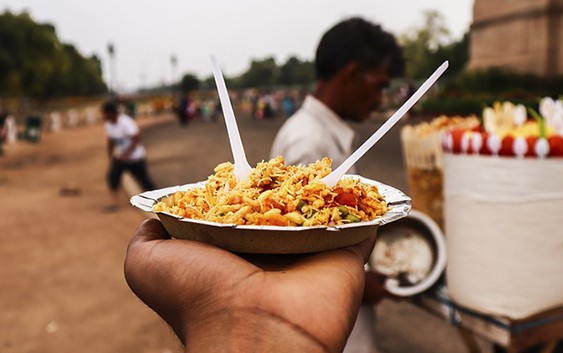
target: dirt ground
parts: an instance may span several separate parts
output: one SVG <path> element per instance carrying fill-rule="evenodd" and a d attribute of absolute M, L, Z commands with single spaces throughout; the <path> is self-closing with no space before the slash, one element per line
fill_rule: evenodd
<path fill-rule="evenodd" d="M 134 229 L 147 215 L 128 205 L 128 197 L 124 192 L 121 209 L 114 213 L 104 212 L 104 206 L 110 201 L 104 182 L 107 160 L 102 125 L 96 125 L 45 134 L 39 144 L 20 142 L 6 147 L 6 154 L 0 158 L 0 189 L 1 201 L 0 235 L 0 352 L 12 353 L 99 352 L 175 353 L 181 351 L 180 345 L 164 322 L 133 295 L 124 280 L 122 266 L 125 247 Z M 198 144 L 196 136 L 204 137 L 209 141 L 218 136 L 225 136 L 224 125 L 199 123 L 187 128 L 193 139 L 189 151 L 180 146 L 175 154 L 186 156 L 181 162 L 159 136 L 180 130 L 170 116 L 140 119 L 144 131 L 154 131 L 146 136 L 151 170 L 159 186 L 168 186 L 172 183 L 198 180 L 212 172 L 205 163 L 215 166 L 217 160 L 230 159 L 229 152 L 214 153 L 212 146 L 226 147 L 219 141 L 209 142 L 209 147 Z M 378 308 L 377 332 L 383 352 L 465 352 L 453 329 L 408 304 L 385 302 Z M 253 140 L 254 149 L 248 154 L 251 162 L 271 144 L 272 125 L 265 131 L 256 130 L 253 136 L 242 136 L 245 141 Z M 404 178 L 388 174 L 381 177 L 395 180 L 398 187 L 404 187 Z M 201 168 L 194 168 L 190 159 L 199 157 Z"/>
<path fill-rule="evenodd" d="M 6 148 L 6 155 L 0 159 L 0 187 L 2 214 L 0 221 L 0 314 L 0 352 L 60 352 L 180 352 L 178 343 L 166 325 L 131 293 L 124 280 L 122 272 L 123 255 L 129 238 L 136 226 L 146 216 L 128 205 L 124 194 L 123 206 L 117 213 L 106 213 L 103 209 L 109 200 L 104 181 L 107 160 L 102 126 L 98 125 L 44 135 L 41 142 L 35 145 L 19 142 Z"/>

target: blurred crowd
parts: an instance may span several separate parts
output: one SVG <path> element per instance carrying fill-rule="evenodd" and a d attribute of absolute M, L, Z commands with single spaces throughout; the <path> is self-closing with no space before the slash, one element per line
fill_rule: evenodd
<path fill-rule="evenodd" d="M 4 153 L 5 147 L 19 140 L 35 143 L 40 142 L 43 132 L 56 132 L 63 129 L 102 123 L 102 119 L 99 108 L 103 98 L 85 100 L 80 99 L 49 102 L 41 106 L 19 101 L 19 103 L 2 101 L 0 112 L 0 156 Z M 166 114 L 174 114 L 181 126 L 186 127 L 192 121 L 215 122 L 222 118 L 222 108 L 216 92 L 199 90 L 190 93 L 164 94 L 149 96 L 136 95 L 115 97 L 122 111 L 133 118 Z M 230 97 L 235 111 L 247 114 L 257 121 L 275 118 L 288 118 L 300 108 L 308 92 L 307 88 L 251 89 L 230 90 Z M 409 81 L 394 83 L 383 95 L 381 109 L 397 106 L 405 101 L 414 91 L 416 83 Z"/>
<path fill-rule="evenodd" d="M 245 90 L 235 91 L 230 91 L 230 98 L 235 110 L 245 113 L 250 113 L 253 118 L 257 120 L 268 119 L 278 117 L 290 117 L 301 104 L 306 94 L 304 91 L 295 89 L 264 90 L 250 89 Z M 205 122 L 215 122 L 222 115 L 222 107 L 216 95 L 205 92 L 179 94 L 175 99 L 173 109 L 181 126 L 187 126 L 191 121 L 198 120 Z"/>

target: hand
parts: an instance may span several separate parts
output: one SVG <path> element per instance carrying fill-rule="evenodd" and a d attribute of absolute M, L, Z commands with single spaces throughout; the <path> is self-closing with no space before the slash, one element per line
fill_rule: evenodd
<path fill-rule="evenodd" d="M 125 262 L 125 275 L 129 285 L 136 295 L 170 324 L 189 352 L 229 351 L 234 352 L 256 351 L 267 352 L 341 352 L 350 333 L 360 306 L 364 288 L 364 266 L 374 245 L 375 236 L 359 244 L 343 249 L 302 256 L 240 256 L 213 246 L 195 241 L 171 239 L 158 220 L 151 219 L 142 223 L 133 236 L 128 247 Z"/>
<path fill-rule="evenodd" d="M 363 299 L 363 304 L 374 305 L 378 304 L 382 300 L 386 298 L 391 299 L 398 302 L 401 298 L 391 293 L 386 289 L 384 285 L 387 277 L 377 272 L 373 271 L 367 271 L 365 275 L 365 283 Z"/>

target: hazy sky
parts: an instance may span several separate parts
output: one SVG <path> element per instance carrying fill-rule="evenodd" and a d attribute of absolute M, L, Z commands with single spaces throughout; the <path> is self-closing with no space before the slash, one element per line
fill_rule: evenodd
<path fill-rule="evenodd" d="M 59 37 L 62 41 L 75 45 L 83 55 L 97 54 L 102 60 L 105 78 L 109 79 L 110 66 L 107 45 L 111 42 L 115 47 L 115 63 L 118 88 L 128 89 L 168 82 L 173 78 L 178 79 L 183 73 L 191 72 L 203 79 L 211 74 L 210 55 L 215 53 L 226 76 L 238 75 L 247 69 L 252 58 L 261 59 L 273 55 L 279 65 L 292 55 L 309 60 L 313 58 L 314 50 L 323 32 L 341 19 L 353 16 L 360 16 L 379 23 L 387 30 L 397 35 L 405 33 L 410 29 L 421 26 L 424 10 L 437 10 L 445 17 L 447 26 L 456 40 L 468 29 L 472 19 L 473 0 L 299 0 L 201 0 L 197 1 L 179 0 L 0 0 L 0 10 L 18 12 L 27 9 L 36 22 L 48 22 L 55 25 Z M 177 57 L 176 70 L 172 64 L 171 56 Z"/>

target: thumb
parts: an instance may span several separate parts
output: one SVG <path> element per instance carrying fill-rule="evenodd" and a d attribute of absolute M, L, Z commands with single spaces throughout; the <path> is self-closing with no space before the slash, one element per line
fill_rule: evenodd
<path fill-rule="evenodd" d="M 156 219 L 151 218 L 145 220 L 138 226 L 133 235 L 129 243 L 128 249 L 129 249 L 140 243 L 144 243 L 157 240 L 162 240 L 171 239 L 170 235 L 166 231 L 160 221 Z"/>

